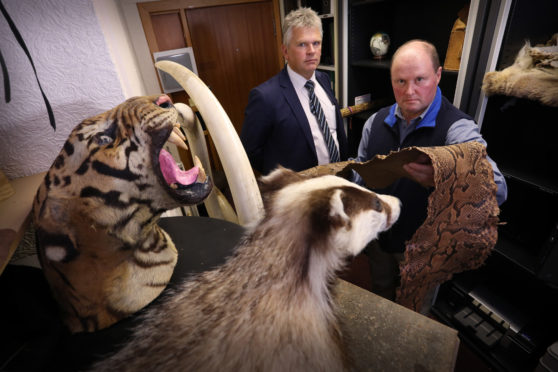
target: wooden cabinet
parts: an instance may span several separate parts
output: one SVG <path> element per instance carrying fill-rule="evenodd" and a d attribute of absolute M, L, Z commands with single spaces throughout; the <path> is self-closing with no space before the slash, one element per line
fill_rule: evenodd
<path fill-rule="evenodd" d="M 423 39 L 431 42 L 436 46 L 442 66 L 445 59 L 452 29 L 460 11 L 469 5 L 469 0 L 444 1 L 440 0 L 427 0 L 423 1 L 405 0 L 349 0 L 347 11 L 347 35 L 344 39 L 347 45 L 346 80 L 346 106 L 355 105 L 355 98 L 370 94 L 372 110 L 355 116 L 348 127 L 351 156 L 356 156 L 357 149 L 364 121 L 377 109 L 395 102 L 390 82 L 390 65 L 393 52 L 406 41 L 413 39 Z M 390 46 L 387 54 L 381 59 L 375 59 L 370 49 L 370 39 L 376 32 L 385 32 L 390 38 Z M 443 71 L 440 86 L 442 92 L 450 101 L 454 100 L 458 71 Z"/>
<path fill-rule="evenodd" d="M 469 4 L 468 0 L 452 1 L 437 1 L 433 0 L 419 1 L 408 0 L 390 1 L 353 0 L 349 2 L 348 51 L 348 91 L 349 105 L 354 104 L 354 97 L 370 93 L 372 99 L 386 99 L 394 102 L 391 86 L 389 72 L 391 57 L 396 49 L 405 42 L 411 39 L 422 39 L 432 42 L 437 48 L 442 66 L 445 59 L 451 32 L 460 11 Z M 370 38 L 377 32 L 383 32 L 389 35 L 391 42 L 387 55 L 381 60 L 374 59 L 369 46 Z M 444 70 L 440 84 L 443 94 L 452 102 L 455 91 L 457 72 Z"/>
<path fill-rule="evenodd" d="M 398 46 L 412 38 L 426 39 L 436 45 L 442 66 L 447 53 L 452 28 L 460 10 L 469 4 L 470 10 L 460 71 L 443 71 L 440 86 L 443 94 L 458 107 L 476 119 L 488 144 L 488 154 L 497 162 L 507 181 L 509 198 L 501 207 L 499 237 L 493 253 L 481 268 L 458 274 L 441 286 L 433 312 L 438 319 L 459 330 L 460 338 L 486 362 L 491 371 L 533 371 L 548 346 L 558 339 L 558 177 L 555 172 L 558 156 L 554 144 L 556 137 L 553 125 L 558 114 L 558 108 L 544 106 L 537 102 L 506 96 L 484 97 L 481 91 L 482 80 L 487 71 L 503 69 L 512 64 L 519 50 L 528 38 L 532 44 L 545 43 L 556 31 L 556 17 L 558 6 L 557 0 L 506 0 L 470 1 L 348 0 L 346 34 L 342 38 L 347 46 L 346 67 L 346 105 L 354 105 L 354 98 L 369 93 L 376 108 L 394 103 L 389 74 L 391 56 Z M 370 37 L 378 31 L 387 33 L 391 39 L 391 46 L 385 59 L 375 61 L 369 48 Z M 375 109 L 353 117 L 348 135 L 354 157 L 364 122 Z"/>
<path fill-rule="evenodd" d="M 558 340 L 558 176 L 555 170 L 558 162 L 558 153 L 555 149 L 555 126 L 558 108 L 544 105 L 536 101 L 505 95 L 494 95 L 478 100 L 470 100 L 469 109 L 471 113 L 484 112 L 478 118 L 482 135 L 488 141 L 487 153 L 495 160 L 506 179 L 509 197 L 500 207 L 500 222 L 495 250 L 482 268 L 456 275 L 441 287 L 434 309 L 439 317 L 459 330 L 461 339 L 479 353 L 492 369 L 498 371 L 531 371 L 535 369 L 541 357 L 549 346 Z M 558 3 L 554 0 L 515 0 L 500 2 L 510 8 L 505 17 L 496 16 L 488 18 L 487 26 L 493 26 L 504 17 L 500 35 L 484 31 L 485 38 L 478 38 L 480 62 L 486 56 L 493 56 L 493 68 L 481 63 L 476 66 L 476 75 L 470 75 L 472 97 L 479 97 L 482 79 L 487 69 L 500 71 L 513 64 L 516 56 L 527 40 L 533 45 L 546 43 L 556 31 L 556 18 Z M 470 318 L 479 319 L 475 325 L 465 319 Z M 501 40 L 499 47 L 495 41 Z"/>

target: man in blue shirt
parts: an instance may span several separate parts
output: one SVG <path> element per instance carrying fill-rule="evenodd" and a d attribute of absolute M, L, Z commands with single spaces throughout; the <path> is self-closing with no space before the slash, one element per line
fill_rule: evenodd
<path fill-rule="evenodd" d="M 478 126 L 473 119 L 453 106 L 442 94 L 438 85 L 441 78 L 442 69 L 436 49 L 431 43 L 421 40 L 411 40 L 400 47 L 394 54 L 390 71 L 392 87 L 396 101 L 394 105 L 380 109 L 367 120 L 364 126 L 356 160 L 360 162 L 366 161 L 377 155 L 386 155 L 391 151 L 414 146 L 441 146 L 472 141 L 477 141 L 486 146 L 486 142 L 481 136 Z M 398 285 L 399 264 L 402 260 L 406 242 L 422 224 L 426 217 L 428 197 L 434 185 L 433 168 L 425 154 L 414 162 L 406 164 L 404 168 L 413 179 L 401 178 L 386 189 L 376 191 L 400 197 L 402 204 L 401 213 L 398 222 L 388 231 L 380 236 L 378 242 L 372 244 L 367 251 L 370 257 L 373 292 L 392 300 L 395 298 L 395 289 Z M 507 188 L 505 180 L 494 161 L 488 158 L 494 172 L 494 179 L 498 189 L 496 197 L 499 205 L 507 199 Z"/>

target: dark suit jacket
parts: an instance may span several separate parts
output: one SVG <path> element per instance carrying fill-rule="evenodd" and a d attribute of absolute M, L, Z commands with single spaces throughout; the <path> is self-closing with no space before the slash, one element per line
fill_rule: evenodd
<path fill-rule="evenodd" d="M 317 155 L 309 123 L 285 67 L 282 71 L 267 81 L 251 90 L 241 133 L 241 139 L 253 168 L 265 175 L 280 165 L 295 171 L 300 171 L 318 165 Z M 347 140 L 338 103 L 331 88 L 329 76 L 325 73 L 316 70 L 316 79 L 323 88 L 336 108 L 337 118 L 337 133 L 341 161 L 347 159 Z"/>

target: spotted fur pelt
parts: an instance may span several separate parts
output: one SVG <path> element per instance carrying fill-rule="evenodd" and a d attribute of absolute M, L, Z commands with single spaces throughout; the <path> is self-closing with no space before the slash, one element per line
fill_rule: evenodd
<path fill-rule="evenodd" d="M 554 107 L 558 107 L 558 48 L 555 35 L 551 42 L 553 45 L 532 47 L 527 41 L 518 53 L 514 62 L 512 65 L 500 71 L 487 72 L 484 77 L 482 89 L 488 96 L 496 94 L 518 97 L 538 101 L 546 105 Z"/>

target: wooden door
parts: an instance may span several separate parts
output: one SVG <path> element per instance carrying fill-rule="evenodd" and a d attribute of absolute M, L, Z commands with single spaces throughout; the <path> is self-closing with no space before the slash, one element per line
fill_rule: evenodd
<path fill-rule="evenodd" d="M 281 67 L 278 63 L 279 50 L 276 46 L 274 30 L 272 3 L 268 2 L 232 5 L 197 9 L 187 12 L 187 19 L 200 76 L 218 98 L 239 133 L 241 129 L 250 89 L 263 82 L 278 72 Z"/>
<path fill-rule="evenodd" d="M 241 129 L 250 89 L 263 82 L 280 71 L 283 65 L 280 49 L 281 41 L 278 0 L 255 1 L 251 0 L 238 1 L 224 0 L 203 1 L 193 0 L 161 1 L 138 3 L 138 8 L 151 53 L 190 46 L 193 48 L 199 77 L 209 86 L 229 116 L 238 133 Z M 187 103 L 184 92 L 171 94 L 174 101 Z"/>

